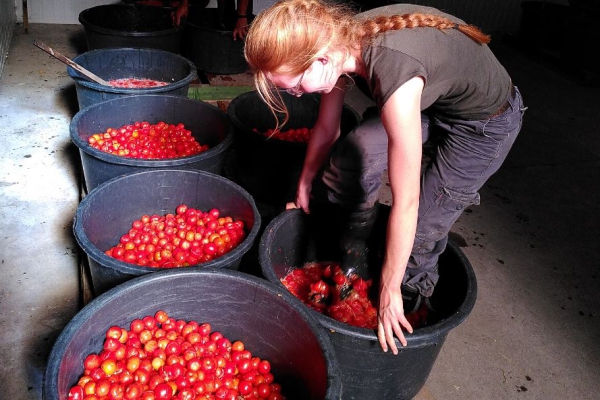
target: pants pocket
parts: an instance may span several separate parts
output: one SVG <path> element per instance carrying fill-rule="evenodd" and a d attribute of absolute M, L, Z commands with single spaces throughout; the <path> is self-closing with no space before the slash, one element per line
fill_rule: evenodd
<path fill-rule="evenodd" d="M 465 193 L 443 187 L 437 197 L 437 199 L 427 210 L 423 210 L 423 214 L 419 215 L 419 219 L 417 229 L 417 238 L 420 243 L 419 252 L 426 251 L 431 251 L 435 246 L 435 242 L 445 238 L 448 234 L 452 226 L 465 209 L 471 205 L 477 205 L 481 202 L 479 193 Z"/>
<path fill-rule="evenodd" d="M 442 195 L 440 199 L 440 206 L 449 211 L 461 211 L 473 204 L 478 205 L 480 204 L 480 197 L 479 193 L 465 193 L 459 192 L 455 190 L 447 188 L 442 188 Z"/>

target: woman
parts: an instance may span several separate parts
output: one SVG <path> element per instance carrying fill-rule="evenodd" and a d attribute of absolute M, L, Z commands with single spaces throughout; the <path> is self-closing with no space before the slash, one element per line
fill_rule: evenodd
<path fill-rule="evenodd" d="M 274 88 L 281 88 L 296 96 L 313 92 L 322 93 L 319 115 L 310 138 L 294 205 L 308 213 L 313 182 L 318 175 L 326 185 L 328 199 L 346 210 L 351 247 L 367 237 L 374 219 L 382 174 L 387 167 L 392 195 L 392 204 L 388 223 L 386 249 L 380 278 L 377 335 L 383 351 L 398 352 L 394 334 L 404 347 L 407 343 L 402 327 L 412 334 L 412 328 L 405 316 L 424 302 L 431 308 L 430 298 L 438 278 L 437 265 L 439 256 L 445 249 L 450 228 L 467 206 L 480 203 L 478 191 L 503 162 L 521 127 L 524 109 L 520 93 L 487 45 L 489 37 L 473 26 L 433 8 L 400 4 L 377 8 L 357 15 L 342 5 L 314 0 L 283 0 L 258 14 L 248 33 L 245 54 L 261 96 L 274 112 L 287 112 Z M 340 117 L 348 78 L 365 80 L 379 111 L 367 110 L 360 125 L 347 136 L 340 138 Z M 433 127 L 439 135 L 437 153 L 421 173 L 422 147 Z M 361 257 L 361 249 L 351 261 L 356 264 Z"/>

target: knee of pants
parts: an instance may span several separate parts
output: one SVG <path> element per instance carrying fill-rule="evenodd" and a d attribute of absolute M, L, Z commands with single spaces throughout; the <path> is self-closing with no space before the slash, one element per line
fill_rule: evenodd
<path fill-rule="evenodd" d="M 383 173 L 387 167 L 387 135 L 377 114 L 372 113 L 355 129 L 336 143 L 329 160 L 323 172 L 323 180 L 330 192 L 330 200 L 339 203 L 356 205 L 365 203 L 371 204 L 377 197 L 377 193 L 380 186 Z"/>

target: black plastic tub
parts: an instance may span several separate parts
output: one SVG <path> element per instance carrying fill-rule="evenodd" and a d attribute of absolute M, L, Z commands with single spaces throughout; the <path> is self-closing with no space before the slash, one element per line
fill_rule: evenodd
<path fill-rule="evenodd" d="M 132 222 L 144 215 L 162 215 L 175 212 L 178 205 L 183 204 L 206 212 L 216 207 L 222 215 L 230 216 L 235 220 L 242 220 L 245 224 L 247 236 L 241 243 L 229 252 L 210 261 L 196 265 L 203 268 L 239 269 L 243 257 L 253 245 L 257 238 L 261 223 L 261 218 L 253 199 L 243 188 L 224 177 L 203 171 L 177 170 L 148 170 L 118 177 L 104 183 L 93 190 L 79 203 L 74 220 L 73 229 L 76 240 L 87 256 L 89 263 L 94 294 L 98 295 L 115 286 L 137 276 L 155 272 L 161 269 L 127 263 L 108 256 L 104 252 L 119 243 L 120 237 L 131 229 Z"/>
<path fill-rule="evenodd" d="M 100 184 L 114 177 L 147 169 L 159 169 L 163 168 L 201 170 L 219 174 L 223 172 L 226 153 L 232 145 L 234 138 L 233 128 L 226 114 L 217 107 L 204 102 L 179 96 L 165 95 L 134 95 L 109 100 L 94 104 L 81 110 L 75 115 L 70 124 L 70 138 L 79 149 L 87 191 L 92 190 Z M 162 121 L 173 124 L 183 123 L 192 133 L 198 142 L 209 145 L 210 149 L 194 156 L 171 159 L 133 159 L 110 154 L 94 148 L 87 143 L 91 135 L 105 132 L 108 127 L 116 128 L 139 121 L 146 121 L 153 124 Z"/>
<path fill-rule="evenodd" d="M 191 15 L 186 24 L 186 28 L 183 37 L 182 53 L 193 62 L 200 71 L 211 74 L 227 75 L 245 72 L 248 68 L 244 55 L 244 40 L 233 40 L 234 19 L 221 19 L 219 15 L 220 11 L 216 8 L 205 8 Z"/>
<path fill-rule="evenodd" d="M 185 23 L 178 27 L 174 26 L 171 15 L 171 10 L 167 8 L 125 4 L 110 4 L 92 7 L 82 11 L 79 15 L 79 22 L 84 26 L 88 51 L 103 48 L 126 47 L 149 48 L 159 49 L 179 54 Z"/>
<path fill-rule="evenodd" d="M 295 199 L 296 187 L 302 168 L 307 148 L 307 143 L 286 141 L 267 137 L 263 133 L 275 127 L 275 118 L 267 106 L 260 97 L 257 91 L 251 91 L 238 96 L 230 102 L 227 112 L 235 130 L 236 163 L 232 165 L 230 174 L 258 200 L 268 204 L 284 204 Z M 280 93 L 289 111 L 289 122 L 281 130 L 304 128 L 312 128 L 317 120 L 320 101 L 320 94 L 305 94 L 300 97 L 293 96 L 282 90 Z M 349 106 L 344 104 L 341 120 L 341 132 L 344 136 L 354 129 L 360 120 L 358 113 Z"/>
<path fill-rule="evenodd" d="M 71 67 L 67 67 L 68 74 L 75 82 L 78 102 L 80 110 L 95 103 L 115 98 L 140 94 L 163 94 L 187 97 L 190 84 L 197 76 L 197 70 L 194 64 L 182 56 L 166 51 L 154 49 L 128 48 L 107 48 L 89 51 L 74 58 L 73 61 L 107 81 L 126 78 L 143 78 L 169 83 L 163 86 L 144 88 L 120 88 L 102 85 L 89 80 Z"/>
<path fill-rule="evenodd" d="M 155 314 L 159 310 L 164 310 L 174 319 L 210 323 L 214 331 L 218 331 L 231 340 L 241 340 L 255 356 L 269 360 L 275 381 L 281 384 L 283 393 L 288 400 L 331 400 L 340 399 L 342 389 L 336 359 L 330 340 L 321 329 L 317 320 L 292 296 L 266 280 L 236 271 L 206 269 L 165 271 L 133 279 L 93 300 L 76 315 L 62 331 L 54 344 L 47 363 L 43 383 L 43 400 L 66 400 L 71 386 L 76 384 L 83 371 L 83 360 L 88 354 L 101 352 L 107 328 L 114 325 L 128 329 L 133 319 Z"/>
<path fill-rule="evenodd" d="M 441 317 L 435 322 L 406 335 L 408 345 L 403 348 L 397 340 L 399 354 L 395 356 L 390 352 L 384 353 L 381 349 L 374 331 L 355 327 L 339 322 L 313 310 L 319 321 L 331 338 L 339 365 L 344 389 L 342 398 L 356 400 L 368 399 L 389 400 L 408 400 L 413 398 L 424 386 L 448 333 L 466 319 L 475 304 L 477 289 L 476 277 L 469 261 L 456 245 L 450 241 L 439 262 L 440 278 L 433 295 Z M 332 232 L 334 225 L 329 219 L 313 219 L 299 210 L 288 210 L 275 217 L 265 229 L 259 243 L 259 256 L 263 274 L 269 281 L 284 286 L 279 280 L 292 270 L 312 261 L 334 261 L 337 240 Z M 384 241 L 385 223 L 389 214 L 389 207 L 383 207 L 375 229 L 380 238 L 373 241 L 381 246 Z M 380 248 L 373 253 L 382 253 Z"/>

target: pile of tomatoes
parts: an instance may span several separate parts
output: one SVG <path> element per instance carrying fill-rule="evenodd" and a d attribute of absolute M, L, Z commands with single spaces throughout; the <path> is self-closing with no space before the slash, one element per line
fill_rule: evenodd
<path fill-rule="evenodd" d="M 284 400 L 280 384 L 275 382 L 269 361 L 255 356 L 247 349 L 242 341 L 231 341 L 218 331 L 214 331 L 209 323 L 172 319 L 164 310 L 158 310 L 155 315 L 132 320 L 129 330 L 114 325 L 107 330 L 101 352 L 88 354 L 83 361 L 84 372 L 76 384 L 69 389 L 68 400 L 119 400 L 123 399 L 158 400 L 262 400 Z"/>
<path fill-rule="evenodd" d="M 304 127 L 303 128 L 291 129 L 284 131 L 275 130 L 271 128 L 261 134 L 268 138 L 271 138 L 285 141 L 294 142 L 298 142 L 307 143 L 309 139 L 310 134 L 312 130 L 308 128 Z M 260 133 L 256 127 L 252 130 L 257 133 Z"/>
<path fill-rule="evenodd" d="M 206 212 L 181 204 L 175 209 L 175 214 L 157 215 L 144 215 L 132 223 L 132 228 L 120 238 L 119 244 L 107 250 L 104 254 L 125 262 L 149 267 L 164 268 L 182 267 L 199 264 L 213 259 L 229 252 L 244 240 L 247 236 L 244 222 L 240 220 L 235 220 L 230 216 L 221 216 L 221 212 L 216 207 Z"/>
<path fill-rule="evenodd" d="M 117 129 L 109 128 L 104 132 L 91 135 L 88 139 L 89 145 L 99 150 L 107 153 L 129 158 L 144 159 L 168 159 L 192 156 L 199 154 L 209 149 L 209 145 L 202 145 L 193 136 L 191 131 L 186 129 L 183 123 L 175 125 L 161 121 L 155 124 L 144 121 L 139 121 L 132 124 L 124 125 Z"/>
<path fill-rule="evenodd" d="M 293 270 L 280 280 L 287 289 L 309 307 L 334 319 L 353 326 L 371 329 L 375 329 L 377 325 L 377 311 L 368 295 L 373 280 L 365 280 L 355 275 L 351 277 L 346 277 L 338 263 L 314 262 Z M 351 287 L 349 295 L 343 299 L 339 296 L 342 287 Z"/>
<path fill-rule="evenodd" d="M 112 87 L 123 88 L 144 88 L 161 87 L 169 84 L 166 82 L 160 81 L 144 78 L 123 78 L 119 79 L 114 79 L 109 81 L 109 83 Z"/>
<path fill-rule="evenodd" d="M 376 300 L 371 289 L 372 280 L 365 280 L 356 275 L 346 276 L 338 263 L 334 262 L 314 262 L 305 264 L 302 268 L 295 268 L 280 280 L 284 286 L 295 296 L 309 307 L 340 322 L 353 326 L 373 330 L 377 328 L 377 318 Z M 420 308 L 406 317 L 413 328 L 425 327 L 429 322 L 429 311 L 424 303 Z M 346 297 L 342 298 L 341 293 L 344 288 L 350 288 Z"/>

